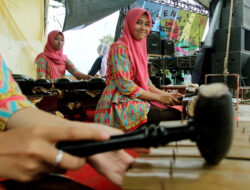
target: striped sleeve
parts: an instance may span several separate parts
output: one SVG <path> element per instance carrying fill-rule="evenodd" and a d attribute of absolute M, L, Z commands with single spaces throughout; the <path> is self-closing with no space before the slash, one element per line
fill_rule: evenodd
<path fill-rule="evenodd" d="M 34 106 L 31 102 L 29 102 L 25 96 L 22 93 L 20 89 L 10 73 L 4 61 L 0 54 L 0 130 L 4 130 L 6 129 L 6 125 L 8 121 L 12 114 L 21 109 L 25 107 L 29 107 Z"/>
<path fill-rule="evenodd" d="M 78 78 L 78 77 L 80 73 L 80 72 L 69 59 L 67 59 L 66 66 L 66 70 L 70 73 L 76 78 Z"/>
<path fill-rule="evenodd" d="M 128 96 L 132 99 L 134 99 L 141 95 L 144 90 L 141 88 L 136 84 L 134 82 L 131 78 L 130 74 L 131 72 L 130 65 L 130 61 L 127 48 L 121 45 L 119 45 L 114 47 L 111 50 L 111 54 L 112 56 L 110 60 L 111 70 L 113 74 L 114 78 L 114 80 L 120 93 L 124 95 Z"/>
<path fill-rule="evenodd" d="M 46 65 L 48 65 L 48 62 L 44 56 L 42 56 L 38 58 L 36 62 L 37 68 L 37 79 L 44 79 L 48 78 L 47 75 L 47 73 L 49 73 L 48 69 L 50 68 Z"/>

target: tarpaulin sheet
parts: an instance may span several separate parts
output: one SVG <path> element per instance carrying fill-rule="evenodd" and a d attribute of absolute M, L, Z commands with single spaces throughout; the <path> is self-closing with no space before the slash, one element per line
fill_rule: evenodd
<path fill-rule="evenodd" d="M 136 0 L 66 0 L 66 6 L 65 4 L 66 10 L 66 15 L 65 17 L 63 31 L 65 31 L 71 29 L 79 29 L 84 27 L 120 9 L 131 3 L 132 3 Z"/>

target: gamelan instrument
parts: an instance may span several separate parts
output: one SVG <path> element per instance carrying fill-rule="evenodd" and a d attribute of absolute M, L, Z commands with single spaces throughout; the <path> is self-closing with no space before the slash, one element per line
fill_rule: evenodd
<path fill-rule="evenodd" d="M 62 150 L 71 154 L 83 157 L 89 156 L 97 153 L 114 150 L 125 148 L 140 147 L 156 147 L 167 144 L 174 141 L 189 139 L 197 143 L 198 148 L 201 154 L 209 164 L 218 164 L 226 155 L 231 147 L 233 136 L 233 126 L 234 120 L 231 96 L 228 89 L 224 84 L 216 83 L 207 86 L 201 87 L 195 104 L 194 105 L 194 117 L 188 120 L 187 124 L 179 125 L 178 126 L 164 127 L 160 125 L 151 125 L 149 126 L 145 125 L 135 131 L 120 135 L 115 135 L 106 141 L 66 141 L 58 143 L 57 147 Z"/>
<path fill-rule="evenodd" d="M 77 89 L 86 90 L 102 90 L 104 89 L 106 85 L 104 79 L 100 78 L 92 78 L 86 81 L 87 80 L 72 80 L 68 78 L 65 78 L 57 79 L 53 84 L 50 80 L 46 79 L 40 79 L 34 80 L 28 76 L 16 74 L 12 74 L 13 77 L 20 87 L 22 91 L 25 95 L 32 95 L 34 94 L 33 89 L 36 87 L 41 87 L 46 89 L 50 89 L 52 88 L 62 90 L 73 90 Z"/>
<path fill-rule="evenodd" d="M 100 78 L 92 78 L 88 80 L 73 80 L 66 78 L 57 79 L 56 81 L 52 82 L 46 79 L 40 79 L 34 80 L 24 75 L 14 74 L 13 73 L 13 77 L 20 87 L 22 91 L 27 97 L 30 101 L 34 103 L 38 108 L 48 112 L 54 113 L 59 111 L 61 113 L 67 118 L 73 120 L 84 120 L 88 115 L 85 110 L 95 110 L 98 101 L 100 97 L 102 92 L 106 85 L 104 79 Z M 79 118 L 75 118 L 76 114 L 80 114 Z"/>

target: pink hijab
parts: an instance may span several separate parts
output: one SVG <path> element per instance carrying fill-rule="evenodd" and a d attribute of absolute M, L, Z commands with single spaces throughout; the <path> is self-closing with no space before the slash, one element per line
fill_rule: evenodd
<path fill-rule="evenodd" d="M 138 85 L 142 88 L 146 90 L 148 90 L 148 63 L 146 38 L 145 38 L 141 40 L 136 40 L 133 36 L 133 31 L 135 27 L 137 20 L 145 13 L 147 14 L 149 18 L 150 25 L 149 32 L 152 24 L 152 20 L 150 14 L 147 10 L 140 8 L 134 8 L 130 10 L 129 10 L 125 18 L 124 26 L 123 31 L 123 35 L 122 37 L 118 39 L 118 41 L 111 45 L 113 46 L 117 44 L 121 44 L 127 47 L 129 52 L 129 55 L 131 60 L 131 64 L 134 69 L 136 74 L 136 78 L 139 83 Z"/>
<path fill-rule="evenodd" d="M 59 50 L 55 50 L 53 47 L 53 42 L 55 38 L 58 34 L 61 34 L 63 36 L 63 40 L 64 40 L 64 36 L 63 33 L 57 30 L 54 30 L 49 33 L 47 42 L 43 52 L 37 56 L 35 61 L 36 63 L 37 59 L 44 55 L 49 59 L 48 64 L 49 64 L 50 72 L 50 76 L 52 79 L 61 78 L 62 73 L 65 73 L 66 64 L 67 58 L 67 56 L 63 54 L 63 47 Z M 59 67 L 60 65 L 60 69 Z"/>
<path fill-rule="evenodd" d="M 151 16 L 149 12 L 149 11 L 146 10 L 141 8 L 134 8 L 130 10 L 129 10 L 125 18 L 124 26 L 123 31 L 123 35 L 122 37 L 118 39 L 118 41 L 114 43 L 111 47 L 117 45 L 117 44 L 121 44 L 127 47 L 129 52 L 129 56 L 131 60 L 131 64 L 136 74 L 135 78 L 138 82 L 138 85 L 142 88 L 147 91 L 149 91 L 148 86 L 148 78 L 149 80 L 148 71 L 148 65 L 147 44 L 147 39 L 145 38 L 141 40 L 137 40 L 132 36 L 134 36 L 133 32 L 137 21 L 145 12 L 148 16 L 150 24 L 149 27 L 149 31 L 151 30 L 152 22 Z M 152 101 L 151 102 L 152 104 L 158 107 L 162 108 L 166 108 L 166 106 L 158 102 Z"/>

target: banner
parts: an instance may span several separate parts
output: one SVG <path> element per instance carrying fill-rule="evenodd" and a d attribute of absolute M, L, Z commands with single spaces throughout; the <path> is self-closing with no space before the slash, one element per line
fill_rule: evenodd
<path fill-rule="evenodd" d="M 152 19 L 152 30 L 160 32 L 161 39 L 167 39 L 175 41 L 175 47 L 176 55 L 179 56 L 192 54 L 200 45 L 205 29 L 208 17 L 195 13 L 177 8 L 172 7 L 152 2 L 144 1 L 142 7 L 150 12 Z"/>

